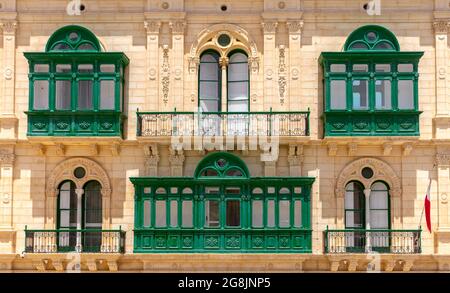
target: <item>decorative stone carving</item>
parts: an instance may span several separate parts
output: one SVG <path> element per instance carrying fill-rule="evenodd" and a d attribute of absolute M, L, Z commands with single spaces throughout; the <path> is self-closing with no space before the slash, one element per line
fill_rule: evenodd
<path fill-rule="evenodd" d="M 299 165 L 303 162 L 303 145 L 289 145 L 288 161 L 291 166 L 294 165 L 298 166 Z"/>
<path fill-rule="evenodd" d="M 303 21 L 289 21 L 285 24 L 287 24 L 287 29 L 288 27 L 289 34 L 300 34 L 302 33 L 303 25 L 304 25 Z"/>
<path fill-rule="evenodd" d="M 384 143 L 383 146 L 383 155 L 388 156 L 391 154 L 393 146 L 392 143 Z"/>
<path fill-rule="evenodd" d="M 157 78 L 157 69 L 154 67 L 150 68 L 148 71 L 148 75 L 150 80 L 156 80 Z"/>
<path fill-rule="evenodd" d="M 175 165 L 179 166 L 184 164 L 185 158 L 184 153 L 182 149 L 173 149 L 171 146 L 169 149 L 170 156 L 169 154 L 169 162 L 172 164 L 170 165 Z"/>
<path fill-rule="evenodd" d="M 149 144 L 144 146 L 145 162 L 145 166 L 146 172 L 148 176 L 157 176 L 157 168 L 160 158 L 158 151 L 158 149 L 157 144 Z"/>
<path fill-rule="evenodd" d="M 328 156 L 336 156 L 338 148 L 337 144 L 335 143 L 330 143 L 328 146 Z"/>
<path fill-rule="evenodd" d="M 14 35 L 17 28 L 17 22 L 15 21 L 6 21 L 0 23 L 0 26 L 2 30 L 4 35 Z"/>
<path fill-rule="evenodd" d="M 357 153 L 358 146 L 357 143 L 349 143 L 348 146 L 348 156 L 355 156 Z"/>
<path fill-rule="evenodd" d="M 42 156 L 44 156 L 46 152 L 46 149 L 44 145 L 42 144 L 33 144 L 32 147 L 37 154 L 37 155 Z"/>
<path fill-rule="evenodd" d="M 153 21 L 144 21 L 144 26 L 146 30 L 148 35 L 158 35 L 160 30 L 161 22 Z"/>
<path fill-rule="evenodd" d="M 197 72 L 198 67 L 200 62 L 200 59 L 197 57 L 190 57 L 188 58 L 189 68 L 189 72 L 192 74 L 196 74 Z"/>
<path fill-rule="evenodd" d="M 363 158 L 354 161 L 347 165 L 340 173 L 336 182 L 335 193 L 337 197 L 343 197 L 345 192 L 345 185 L 349 182 L 353 180 L 361 182 L 366 190 L 370 188 L 373 183 L 380 180 L 385 182 L 389 185 L 391 196 L 396 197 L 400 196 L 401 192 L 401 181 L 393 169 L 386 163 L 378 159 L 372 158 Z M 369 179 L 364 178 L 361 174 L 361 170 L 365 167 L 370 167 L 374 171 L 374 175 Z"/>
<path fill-rule="evenodd" d="M 102 187 L 102 195 L 110 197 L 111 191 L 111 186 L 109 178 L 105 170 L 96 162 L 92 160 L 84 158 L 71 158 L 62 162 L 51 172 L 47 181 L 47 188 L 46 193 L 47 197 L 56 197 L 57 189 L 60 183 L 65 180 L 70 180 L 74 182 L 77 189 L 82 189 L 85 183 L 92 180 L 98 181 Z M 75 177 L 73 171 L 78 167 L 83 167 L 86 171 L 86 175 L 80 179 Z"/>
<path fill-rule="evenodd" d="M 107 261 L 107 266 L 108 264 L 109 271 L 114 271 L 114 272 L 118 271 L 118 266 L 117 261 L 111 260 L 109 261 Z"/>
<path fill-rule="evenodd" d="M 15 154 L 14 156 L 13 150 L 5 149 L 0 149 L 0 163 L 3 165 L 11 165 L 13 164 L 15 159 Z"/>
<path fill-rule="evenodd" d="M 292 80 L 298 80 L 299 78 L 299 72 L 300 72 L 298 68 L 292 68 L 291 71 L 291 76 Z"/>
<path fill-rule="evenodd" d="M 57 155 L 60 156 L 64 156 L 65 154 L 65 146 L 63 144 L 59 143 L 55 144 L 56 151 L 55 149 Z"/>
<path fill-rule="evenodd" d="M 169 53 L 169 49 L 168 45 L 163 45 L 163 60 L 162 69 L 161 80 L 162 84 L 163 100 L 164 104 L 167 104 L 168 100 L 170 83 L 170 76 Z"/>
<path fill-rule="evenodd" d="M 89 154 L 92 156 L 97 156 L 99 153 L 99 148 L 98 144 L 94 143 L 95 144 L 90 144 L 89 147 Z"/>
<path fill-rule="evenodd" d="M 14 71 L 13 68 L 9 67 L 5 67 L 4 72 L 4 76 L 6 80 L 11 80 L 13 76 Z"/>
<path fill-rule="evenodd" d="M 259 71 L 259 57 L 252 57 L 252 56 L 248 58 L 248 62 L 250 70 L 252 73 L 257 74 Z"/>
<path fill-rule="evenodd" d="M 276 29 L 278 25 L 278 22 L 274 21 L 265 21 L 267 22 L 263 22 L 262 25 L 264 34 L 274 34 L 276 33 Z"/>
<path fill-rule="evenodd" d="M 176 21 L 174 22 L 170 22 L 169 25 L 172 30 L 172 34 L 179 34 L 183 35 L 184 33 L 185 25 L 186 23 L 182 21 Z"/>
<path fill-rule="evenodd" d="M 403 144 L 403 156 L 408 156 L 411 152 L 413 148 L 413 147 L 412 143 L 407 143 Z"/>
<path fill-rule="evenodd" d="M 285 59 L 285 50 L 286 50 L 284 45 L 280 45 L 279 48 L 279 56 L 278 77 L 278 82 L 279 92 L 280 104 L 284 106 L 287 84 L 287 73 Z"/>
<path fill-rule="evenodd" d="M 450 153 L 437 153 L 436 156 L 435 161 L 437 165 L 449 165 L 450 163 Z"/>
<path fill-rule="evenodd" d="M 433 22 L 433 28 L 436 34 L 447 34 L 450 26 L 449 20 L 438 20 Z"/>
<path fill-rule="evenodd" d="M 229 63 L 229 58 L 227 57 L 222 56 L 221 58 L 220 56 L 219 62 L 219 66 L 220 64 L 221 68 L 227 67 Z"/>

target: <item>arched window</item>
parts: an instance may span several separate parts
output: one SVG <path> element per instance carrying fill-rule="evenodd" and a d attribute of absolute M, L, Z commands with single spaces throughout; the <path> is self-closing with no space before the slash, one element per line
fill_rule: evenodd
<path fill-rule="evenodd" d="M 365 229 L 365 203 L 364 188 L 362 184 L 358 182 L 351 182 L 346 185 L 345 200 L 345 224 L 346 228 L 354 228 Z"/>
<path fill-rule="evenodd" d="M 221 90 L 221 73 L 219 63 L 219 54 L 214 51 L 207 51 L 202 55 L 200 59 L 199 78 L 199 106 L 202 112 L 219 112 L 221 109 L 221 98 L 220 94 Z"/>
<path fill-rule="evenodd" d="M 102 235 L 101 231 L 102 225 L 102 206 L 101 185 L 96 181 L 91 181 L 86 183 L 84 187 L 83 204 L 83 212 L 82 227 L 87 230 L 83 235 L 83 243 L 84 251 L 89 251 L 94 252 L 99 251 L 101 245 Z M 89 231 L 90 229 L 96 231 Z"/>
<path fill-rule="evenodd" d="M 227 92 L 228 96 L 227 101 L 228 102 L 227 109 L 228 112 L 247 112 L 249 109 L 249 80 L 248 57 L 246 54 L 240 51 L 236 51 L 229 55 L 229 62 L 227 76 Z"/>
<path fill-rule="evenodd" d="M 389 205 L 390 207 L 389 198 L 389 188 L 385 183 L 381 182 L 376 182 L 371 186 L 370 201 L 369 199 L 370 213 L 370 225 L 371 229 L 390 229 L 389 210 Z"/>
<path fill-rule="evenodd" d="M 65 181 L 60 184 L 59 193 L 57 205 L 58 209 L 57 218 L 57 229 L 66 230 L 73 230 L 77 229 L 78 211 L 78 207 L 77 196 L 75 192 L 76 187 L 73 181 Z M 61 251 L 66 251 L 72 250 L 76 247 L 77 239 L 76 232 L 62 232 L 58 234 L 57 240 L 57 244 Z"/>

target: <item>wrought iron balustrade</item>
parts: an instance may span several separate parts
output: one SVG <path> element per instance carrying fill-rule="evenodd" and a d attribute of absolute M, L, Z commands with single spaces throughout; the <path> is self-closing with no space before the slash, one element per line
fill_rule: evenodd
<path fill-rule="evenodd" d="M 145 137 L 170 136 L 309 136 L 309 111 L 303 112 L 196 112 L 137 112 L 137 135 Z"/>
<path fill-rule="evenodd" d="M 402 230 L 380 229 L 367 230 L 361 229 L 329 230 L 328 229 L 324 231 L 324 239 L 325 253 L 365 253 L 372 252 L 400 254 L 414 254 L 421 253 L 421 230 Z"/>
<path fill-rule="evenodd" d="M 124 253 L 125 241 L 125 232 L 120 230 L 106 230 L 90 229 L 76 230 L 69 229 L 47 230 L 29 230 L 25 229 L 25 252 L 32 253 L 47 253 L 70 252 L 110 253 Z"/>

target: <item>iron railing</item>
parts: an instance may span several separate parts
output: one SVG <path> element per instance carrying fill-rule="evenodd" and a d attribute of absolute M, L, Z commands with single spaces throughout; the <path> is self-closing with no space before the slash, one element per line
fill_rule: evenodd
<path fill-rule="evenodd" d="M 120 230 L 111 230 L 89 229 L 77 230 L 73 229 L 43 230 L 29 230 L 25 229 L 25 252 L 32 253 L 47 253 L 70 252 L 110 253 L 124 253 L 125 243 L 125 232 Z"/>
<path fill-rule="evenodd" d="M 421 230 L 402 230 L 380 229 L 373 229 L 369 230 L 359 229 L 331 230 L 324 230 L 324 245 L 325 253 L 365 253 L 374 252 L 400 254 L 414 254 L 421 253 Z"/>
<path fill-rule="evenodd" d="M 178 112 L 137 112 L 137 136 L 149 137 L 166 136 L 309 136 L 309 111 L 299 112 L 202 112 Z"/>

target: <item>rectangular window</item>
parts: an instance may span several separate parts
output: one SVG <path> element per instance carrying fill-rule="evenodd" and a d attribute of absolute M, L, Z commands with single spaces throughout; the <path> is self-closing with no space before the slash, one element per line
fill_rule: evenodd
<path fill-rule="evenodd" d="M 93 72 L 93 65 L 91 64 L 82 64 L 78 65 L 78 72 L 84 74 L 94 73 Z"/>
<path fill-rule="evenodd" d="M 230 227 L 236 227 L 240 226 L 240 201 L 238 200 L 230 200 L 226 201 L 226 225 Z"/>
<path fill-rule="evenodd" d="M 57 110 L 67 110 L 71 108 L 71 81 L 69 80 L 56 80 L 56 91 L 55 95 L 56 101 L 56 105 L 55 105 Z"/>
<path fill-rule="evenodd" d="M 172 200 L 171 202 L 170 200 L 170 226 L 173 227 L 177 227 L 178 225 L 178 203 L 176 200 Z"/>
<path fill-rule="evenodd" d="M 358 110 L 368 109 L 368 99 L 369 93 L 368 80 L 353 80 L 352 85 L 353 107 L 353 109 Z"/>
<path fill-rule="evenodd" d="M 398 64 L 398 72 L 404 72 L 402 73 L 409 72 L 413 72 L 414 67 L 413 64 Z"/>
<path fill-rule="evenodd" d="M 71 71 L 71 64 L 57 64 L 56 67 L 56 72 L 59 73 L 70 73 Z"/>
<path fill-rule="evenodd" d="M 267 205 L 267 227 L 275 227 L 275 204 L 274 200 L 268 200 Z"/>
<path fill-rule="evenodd" d="M 49 71 L 49 65 L 47 64 L 35 64 L 34 67 L 34 72 L 39 73 L 48 73 Z"/>
<path fill-rule="evenodd" d="M 219 201 L 215 200 L 209 200 L 205 201 L 205 226 L 208 227 L 218 227 L 219 225 Z"/>
<path fill-rule="evenodd" d="M 294 203 L 294 227 L 296 227 L 298 228 L 302 226 L 302 202 L 299 200 L 295 200 Z"/>
<path fill-rule="evenodd" d="M 399 80 L 398 83 L 398 108 L 401 109 L 414 109 L 414 85 L 412 80 Z"/>
<path fill-rule="evenodd" d="M 378 72 L 384 72 L 386 73 L 391 72 L 391 65 L 389 64 L 376 64 L 375 67 L 375 71 Z"/>
<path fill-rule="evenodd" d="M 261 200 L 255 200 L 253 201 L 252 202 L 252 227 L 259 228 L 263 227 L 263 201 Z"/>
<path fill-rule="evenodd" d="M 115 65 L 113 64 L 101 64 L 100 67 L 100 71 L 104 73 L 114 73 L 115 71 Z"/>
<path fill-rule="evenodd" d="M 114 80 L 101 80 L 100 83 L 100 109 L 106 109 L 110 110 L 115 108 L 115 84 Z"/>
<path fill-rule="evenodd" d="M 193 208 L 192 201 L 182 201 L 182 227 L 192 227 L 193 225 Z"/>
<path fill-rule="evenodd" d="M 346 81 L 344 80 L 331 80 L 330 83 L 330 109 L 335 110 L 339 110 L 346 109 Z"/>
<path fill-rule="evenodd" d="M 331 64 L 330 67 L 330 72 L 337 73 L 345 73 L 346 71 L 346 65 L 344 64 Z"/>
<path fill-rule="evenodd" d="M 155 223 L 155 227 L 165 227 L 167 226 L 166 211 L 166 201 L 164 200 L 156 200 L 155 205 L 155 218 L 156 222 Z"/>
<path fill-rule="evenodd" d="M 280 200 L 279 203 L 279 227 L 289 227 L 290 225 L 290 201 L 288 200 Z"/>
<path fill-rule="evenodd" d="M 143 209 L 143 215 L 144 219 L 143 226 L 145 227 L 149 227 L 151 224 L 151 203 L 149 200 L 145 200 L 144 202 Z"/>
<path fill-rule="evenodd" d="M 89 110 L 93 109 L 93 81 L 91 80 L 79 80 L 78 83 L 78 109 L 85 110 Z"/>
<path fill-rule="evenodd" d="M 377 109 L 381 109 L 385 110 L 387 109 L 391 109 L 391 81 L 389 80 L 382 80 L 380 79 L 375 81 L 375 108 Z"/>
<path fill-rule="evenodd" d="M 48 109 L 49 103 L 49 81 L 47 80 L 35 80 L 34 82 L 33 95 L 34 100 L 33 101 L 33 109 L 38 110 Z"/>
<path fill-rule="evenodd" d="M 354 64 L 353 67 L 353 72 L 368 72 L 368 65 L 366 64 Z"/>

